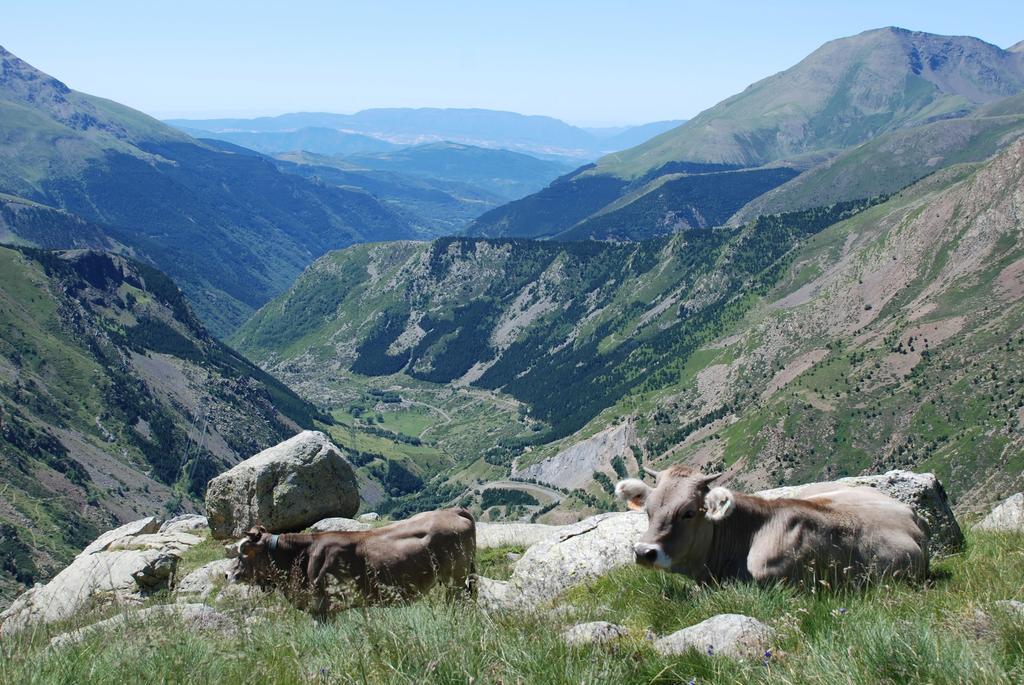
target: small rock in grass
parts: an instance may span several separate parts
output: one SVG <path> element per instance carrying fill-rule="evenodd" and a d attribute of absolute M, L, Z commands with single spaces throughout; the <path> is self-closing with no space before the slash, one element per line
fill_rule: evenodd
<path fill-rule="evenodd" d="M 76 644 L 96 633 L 115 630 L 124 627 L 143 627 L 156 620 L 174 620 L 182 622 L 193 631 L 215 631 L 229 634 L 236 632 L 236 624 L 232 619 L 213 608 L 202 604 L 179 604 L 177 605 L 162 605 L 133 611 L 129 611 L 74 631 L 60 634 L 51 639 L 50 644 L 54 647 Z"/>
<path fill-rule="evenodd" d="M 569 628 L 562 633 L 563 640 L 571 646 L 601 645 L 616 640 L 626 635 L 627 631 L 624 627 L 604 621 L 595 621 L 575 625 Z"/>
<path fill-rule="evenodd" d="M 658 639 L 654 644 L 655 650 L 665 655 L 680 655 L 692 650 L 711 656 L 723 656 L 735 659 L 763 658 L 776 632 L 771 627 L 751 617 L 737 614 L 719 614 L 702 622 Z"/>

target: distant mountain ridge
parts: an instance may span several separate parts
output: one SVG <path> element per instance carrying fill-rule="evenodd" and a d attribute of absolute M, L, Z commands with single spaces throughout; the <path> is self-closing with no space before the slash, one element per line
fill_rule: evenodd
<path fill-rule="evenodd" d="M 218 334 L 227 334 L 259 306 L 286 287 L 305 266 L 323 252 L 360 241 L 419 237 L 417 231 L 402 217 L 359 188 L 343 188 L 285 173 L 265 158 L 203 144 L 177 130 L 130 108 L 73 90 L 4 50 L 0 54 L 0 191 L 75 214 L 95 226 L 107 227 L 107 236 L 130 249 L 135 256 L 162 267 L 179 282 L 204 320 Z"/>
<path fill-rule="evenodd" d="M 907 184 L 947 164 L 965 135 L 975 140 L 964 147 L 965 161 L 983 158 L 1011 142 L 1015 123 L 997 119 L 991 111 L 982 122 L 981 111 L 1024 92 L 1024 51 L 1002 49 L 975 38 L 936 35 L 889 27 L 830 41 L 789 69 L 763 79 L 685 123 L 638 146 L 605 156 L 538 193 L 484 214 L 467 230 L 470 235 L 520 237 L 561 236 L 594 240 L 629 234 L 635 239 L 656 234 L 663 226 L 692 226 L 698 217 L 739 211 L 743 206 L 758 207 L 757 197 L 775 188 L 764 180 L 790 181 L 781 175 L 750 176 L 759 182 L 739 189 L 731 186 L 740 177 L 720 176 L 704 180 L 731 187 L 721 198 L 655 181 L 676 173 L 711 174 L 747 169 L 789 167 L 798 172 L 817 168 L 878 138 L 901 139 L 912 149 L 913 163 L 883 158 L 861 168 L 874 168 L 875 183 L 847 183 L 841 193 L 831 192 L 832 199 L 843 201 L 898 190 L 886 178 Z M 593 218 L 630 200 L 642 205 L 619 218 L 619 224 L 589 227 Z M 788 211 L 820 205 L 825 198 L 812 196 L 811 201 L 775 205 L 775 211 Z M 935 125 L 918 140 L 919 148 L 911 140 L 919 127 Z M 965 126 L 942 124 L 947 120 L 978 118 Z M 683 222 L 676 221 L 680 212 L 694 219 Z M 935 155 L 916 154 L 931 148 Z M 878 166 L 895 173 L 878 173 Z M 799 177 L 786 186 L 802 184 Z M 862 185 L 866 193 L 853 196 Z M 822 185 L 823 197 L 831 189 Z M 644 223 L 630 223 L 642 216 Z M 652 197 L 644 189 L 657 190 Z"/>
<path fill-rule="evenodd" d="M 1002 49 L 973 37 L 942 36 L 889 27 L 827 42 L 793 67 L 755 83 L 677 128 L 628 151 L 600 159 L 592 172 L 632 177 L 671 161 L 686 161 L 756 165 L 817 150 L 841 149 L 860 143 L 884 131 L 957 115 L 1024 90 L 1024 55 Z"/>
<path fill-rule="evenodd" d="M 284 152 L 296 150 L 324 153 L 331 151 L 314 147 L 292 147 L 268 150 L 286 143 L 290 136 L 298 143 L 301 136 L 310 136 L 310 129 L 331 130 L 343 135 L 361 134 L 394 145 L 413 145 L 447 141 L 480 147 L 504 149 L 538 156 L 582 160 L 593 159 L 606 152 L 632 146 L 683 122 L 666 121 L 616 128 L 613 135 L 598 135 L 600 129 L 583 129 L 551 117 L 484 109 L 436 108 L 381 108 L 363 110 L 354 114 L 296 113 L 250 119 L 171 119 L 165 122 L 182 130 L 207 131 L 218 137 L 245 145 L 244 140 L 266 151 Z"/>

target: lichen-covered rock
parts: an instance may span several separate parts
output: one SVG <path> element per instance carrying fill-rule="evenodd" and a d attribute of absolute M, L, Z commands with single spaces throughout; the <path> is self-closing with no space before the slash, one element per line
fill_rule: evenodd
<path fill-rule="evenodd" d="M 999 504 L 981 521 L 974 526 L 974 530 L 989 531 L 1024 531 L 1024 493 L 1016 493 Z"/>
<path fill-rule="evenodd" d="M 627 635 L 627 630 L 622 626 L 603 621 L 595 621 L 575 625 L 563 631 L 562 638 L 569 646 L 583 646 L 597 644 L 604 644 L 618 639 Z"/>
<path fill-rule="evenodd" d="M 380 515 L 376 512 L 368 512 L 358 516 L 358 521 L 369 522 L 374 522 L 380 520 Z"/>
<path fill-rule="evenodd" d="M 92 554 L 96 552 L 103 551 L 113 542 L 123 538 L 147 534 L 158 533 L 163 523 L 162 519 L 153 516 L 126 523 L 119 527 L 103 533 L 83 550 L 80 555 Z"/>
<path fill-rule="evenodd" d="M 200 537 L 187 533 L 158 533 L 161 521 L 151 518 L 129 524 L 103 535 L 91 544 L 67 567 L 45 585 L 38 585 L 22 594 L 0 616 L 0 633 L 9 634 L 29 626 L 63 620 L 96 607 L 111 604 L 136 604 L 155 592 L 167 588 L 183 553 L 201 541 Z"/>
<path fill-rule="evenodd" d="M 569 588 L 594 579 L 618 567 L 634 563 L 633 545 L 647 526 L 647 517 L 638 511 L 601 514 L 572 525 L 562 527 L 553 535 L 545 537 L 529 547 L 521 559 L 517 561 L 511 578 L 501 589 L 501 601 L 492 603 L 503 608 L 535 608 L 540 604 L 550 601 Z"/>
<path fill-rule="evenodd" d="M 655 641 L 654 646 L 655 650 L 664 655 L 681 655 L 691 650 L 710 656 L 723 656 L 735 659 L 764 658 L 768 652 L 775 635 L 774 629 L 752 617 L 738 614 L 719 614 L 695 625 L 683 629 Z"/>
<path fill-rule="evenodd" d="M 227 571 L 236 563 L 234 559 L 227 558 L 213 561 L 191 572 L 176 583 L 175 590 L 176 602 L 205 601 L 217 588 L 225 583 Z"/>
<path fill-rule="evenodd" d="M 58 647 L 76 644 L 97 633 L 104 632 L 111 632 L 121 629 L 137 629 L 162 621 L 175 621 L 185 624 L 191 631 L 213 631 L 225 633 L 232 633 L 236 631 L 236 624 L 231 618 L 211 607 L 201 604 L 178 604 L 176 605 L 161 605 L 123 613 L 109 619 L 103 620 L 80 629 L 58 635 L 52 638 L 50 642 L 51 646 Z"/>
<path fill-rule="evenodd" d="M 321 520 L 309 527 L 312 532 L 339 532 L 360 531 L 369 530 L 372 526 L 368 523 L 349 518 L 339 517 L 332 517 Z"/>
<path fill-rule="evenodd" d="M 494 580 L 483 576 L 477 576 L 477 604 L 487 611 L 510 610 L 521 608 L 521 597 L 507 581 Z"/>
<path fill-rule="evenodd" d="M 932 556 L 940 556 L 957 552 L 963 548 L 964 536 L 951 508 L 944 488 L 933 473 L 916 473 L 904 470 L 894 470 L 883 474 L 841 478 L 834 482 L 838 485 L 851 487 L 864 486 L 872 487 L 911 507 L 925 526 L 929 541 L 929 551 Z M 769 498 L 796 497 L 807 488 L 818 487 L 821 482 L 801 485 L 783 487 L 756 493 L 760 496 Z"/>
<path fill-rule="evenodd" d="M 160 526 L 159 532 L 163 533 L 168 532 L 191 532 L 200 531 L 209 527 L 209 522 L 205 516 L 194 514 L 185 514 L 169 519 Z"/>
<path fill-rule="evenodd" d="M 359 499 L 356 479 L 351 466 L 339 450 L 322 432 L 305 431 L 244 461 L 210 481 L 206 496 L 206 512 L 213 536 L 218 539 L 240 537 L 253 525 L 262 525 L 274 532 L 300 531 L 322 519 L 330 517 L 350 517 L 358 511 Z"/>

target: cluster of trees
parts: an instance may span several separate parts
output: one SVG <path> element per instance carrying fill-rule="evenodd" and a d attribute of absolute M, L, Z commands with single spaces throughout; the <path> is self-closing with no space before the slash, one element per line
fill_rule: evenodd
<path fill-rule="evenodd" d="M 482 491 L 481 499 L 481 509 L 485 510 L 494 506 L 535 506 L 539 505 L 539 501 L 531 494 L 523 490 L 504 488 L 489 488 Z"/>

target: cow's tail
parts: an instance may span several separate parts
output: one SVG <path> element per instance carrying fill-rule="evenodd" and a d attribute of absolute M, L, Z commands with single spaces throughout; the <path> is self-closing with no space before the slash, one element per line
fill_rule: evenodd
<path fill-rule="evenodd" d="M 468 570 L 465 582 L 466 591 L 471 599 L 475 600 L 478 595 L 478 577 L 476 561 L 476 522 L 474 517 L 468 509 L 461 507 L 457 507 L 455 512 L 470 523 L 470 528 L 466 537 L 467 554 L 469 561 L 468 566 Z"/>
<path fill-rule="evenodd" d="M 478 596 L 478 577 L 475 556 L 471 562 L 469 568 L 469 572 L 466 579 L 468 595 L 471 600 L 475 601 Z"/>

